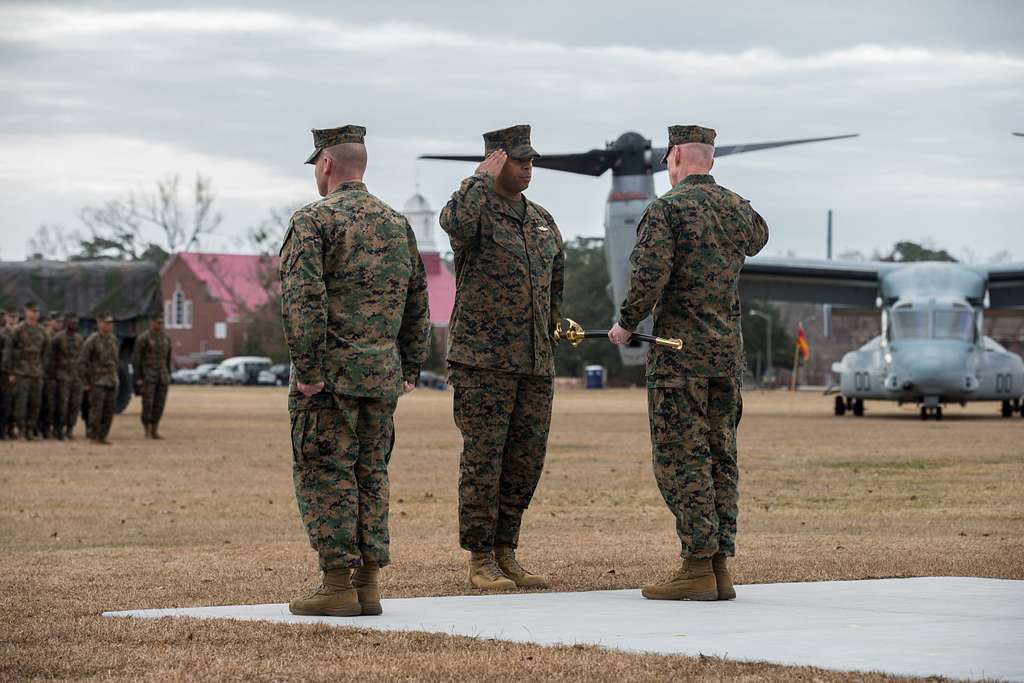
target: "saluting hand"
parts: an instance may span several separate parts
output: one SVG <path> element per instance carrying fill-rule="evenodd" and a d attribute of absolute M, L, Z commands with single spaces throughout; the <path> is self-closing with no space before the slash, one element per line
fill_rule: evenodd
<path fill-rule="evenodd" d="M 488 174 L 492 179 L 496 179 L 500 174 L 508 158 L 507 152 L 499 149 L 494 151 L 485 158 L 476 169 L 476 173 L 482 172 Z"/>

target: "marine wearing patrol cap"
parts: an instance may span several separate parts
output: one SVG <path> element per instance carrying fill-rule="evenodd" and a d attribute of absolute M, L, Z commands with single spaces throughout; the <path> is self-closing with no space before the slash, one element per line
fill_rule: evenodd
<path fill-rule="evenodd" d="M 109 312 L 104 311 L 97 315 L 97 321 L 103 321 L 112 323 L 115 322 L 113 315 Z"/>
<path fill-rule="evenodd" d="M 364 144 L 366 128 L 358 125 L 346 125 L 341 127 L 326 129 L 311 129 L 314 145 L 314 150 L 304 163 L 313 165 L 317 156 L 322 150 L 339 144 L 350 143 Z"/>
<path fill-rule="evenodd" d="M 483 135 L 485 146 L 484 155 L 486 156 L 499 149 L 504 150 L 511 158 L 521 160 L 541 156 L 532 146 L 530 138 L 531 129 L 530 125 L 523 124 L 484 133 Z"/>
<path fill-rule="evenodd" d="M 661 160 L 662 164 L 666 163 L 671 150 L 675 145 L 691 143 L 697 143 L 715 146 L 716 131 L 713 129 L 695 125 L 675 125 L 668 127 L 668 146 Z"/>

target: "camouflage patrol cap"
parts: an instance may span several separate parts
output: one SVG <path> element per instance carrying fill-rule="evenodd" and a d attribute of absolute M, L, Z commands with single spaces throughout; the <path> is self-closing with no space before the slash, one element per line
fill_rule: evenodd
<path fill-rule="evenodd" d="M 485 156 L 499 149 L 505 150 L 512 159 L 525 159 L 542 156 L 532 147 L 530 137 L 531 129 L 530 125 L 523 124 L 484 133 L 483 135 L 485 146 L 484 152 Z"/>
<path fill-rule="evenodd" d="M 104 311 L 97 314 L 96 319 L 98 321 L 103 321 L 112 323 L 115 321 L 113 316 L 110 312 Z"/>
<path fill-rule="evenodd" d="M 162 323 L 164 320 L 164 316 L 162 313 L 158 313 L 152 316 L 151 316 L 150 320 L 154 322 L 158 322 Z"/>
<path fill-rule="evenodd" d="M 668 146 L 662 158 L 661 163 L 666 163 L 669 153 L 674 145 L 693 143 L 705 144 L 715 146 L 716 131 L 713 129 L 695 125 L 675 125 L 668 127 Z"/>
<path fill-rule="evenodd" d="M 323 149 L 345 143 L 354 143 L 363 144 L 366 131 L 366 127 L 355 125 L 346 125 L 341 127 L 326 129 L 312 129 L 314 150 L 304 163 L 313 164 L 317 156 Z"/>

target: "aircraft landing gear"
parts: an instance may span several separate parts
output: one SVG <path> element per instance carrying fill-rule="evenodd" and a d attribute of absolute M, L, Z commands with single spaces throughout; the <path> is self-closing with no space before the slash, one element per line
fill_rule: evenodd
<path fill-rule="evenodd" d="M 835 416 L 841 416 L 845 415 L 846 411 L 846 402 L 842 396 L 836 396 L 835 400 L 834 411 Z"/>
<path fill-rule="evenodd" d="M 863 399 L 856 399 L 853 404 L 853 412 L 854 416 L 861 417 L 864 415 L 864 403 Z"/>
<path fill-rule="evenodd" d="M 943 415 L 943 411 L 941 406 L 928 407 L 923 405 L 920 409 L 920 416 L 921 420 L 927 420 L 931 415 L 937 420 L 942 420 Z"/>
<path fill-rule="evenodd" d="M 1014 411 L 1014 407 L 1012 403 L 1008 400 L 1003 400 L 1001 408 L 1001 414 L 1003 418 L 1008 418 L 1013 416 Z"/>

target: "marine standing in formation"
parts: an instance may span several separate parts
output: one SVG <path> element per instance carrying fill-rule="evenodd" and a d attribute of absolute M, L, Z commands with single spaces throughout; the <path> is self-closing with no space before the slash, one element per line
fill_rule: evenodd
<path fill-rule="evenodd" d="M 49 345 L 49 356 L 55 380 L 51 396 L 52 414 L 52 433 L 59 439 L 72 439 L 74 429 L 82 403 L 83 387 L 81 366 L 83 341 L 82 335 L 78 333 L 79 320 L 76 314 L 68 313 L 64 315 L 63 329 L 54 336 Z"/>
<path fill-rule="evenodd" d="M 343 616 L 381 613 L 378 571 L 390 562 L 388 520 L 388 463 L 394 438 L 392 418 L 399 394 L 413 390 L 429 349 L 430 328 L 426 276 L 413 233 L 405 217 L 368 192 L 363 180 L 367 159 L 363 126 L 347 126 L 313 131 L 315 149 L 306 162 L 314 165 L 317 188 L 323 198 L 294 213 L 281 250 L 282 314 L 292 365 L 289 405 L 293 451 L 293 473 L 298 507 L 323 574 L 322 584 L 313 594 L 289 603 L 293 614 Z"/>
<path fill-rule="evenodd" d="M 539 155 L 530 143 L 530 126 L 520 125 L 484 134 L 485 158 L 474 175 L 464 180 L 440 214 L 440 225 L 449 236 L 454 251 L 457 288 L 449 338 L 449 381 L 454 387 L 454 417 L 463 437 L 459 489 L 460 546 L 470 552 L 468 578 L 470 586 L 490 590 L 509 590 L 518 587 L 547 587 L 547 579 L 526 570 L 516 559 L 523 513 L 528 507 L 543 470 L 551 416 L 554 367 L 553 332 L 558 321 L 563 287 L 564 256 L 561 235 L 549 212 L 522 195 L 531 182 L 533 159 Z"/>
<path fill-rule="evenodd" d="M 42 393 L 44 348 L 46 343 L 46 333 L 39 324 L 39 312 L 34 302 L 28 302 L 25 306 L 25 320 L 14 328 L 10 335 L 10 343 L 6 346 L 3 364 L 4 372 L 7 376 L 9 385 L 13 390 L 12 420 L 26 440 L 33 440 L 39 416 Z"/>
<path fill-rule="evenodd" d="M 16 322 L 16 313 L 10 310 L 2 310 L 0 314 L 0 441 L 13 436 L 14 425 L 11 420 L 11 411 L 13 399 L 13 386 L 9 385 L 5 359 L 11 340 L 11 333 Z"/>
<path fill-rule="evenodd" d="M 740 324 L 739 274 L 746 257 L 756 255 L 768 241 L 768 226 L 746 199 L 718 185 L 709 173 L 713 165 L 715 130 L 696 126 L 671 126 L 666 159 L 673 188 L 650 204 L 638 226 L 637 242 L 631 257 L 632 272 L 628 293 L 619 310 L 619 323 L 608 332 L 610 340 L 620 345 L 627 342 L 642 320 L 654 309 L 654 334 L 683 339 L 683 350 L 676 352 L 652 344 L 647 363 L 648 400 L 655 477 L 664 499 L 674 516 L 684 564 L 669 581 L 642 588 L 646 599 L 732 600 L 735 594 L 726 559 L 734 555 L 738 508 L 736 430 L 742 411 L 740 388 L 744 362 Z"/>
<path fill-rule="evenodd" d="M 116 401 L 119 385 L 118 373 L 119 357 L 119 343 L 112 331 L 114 319 L 110 313 L 101 313 L 96 320 L 97 330 L 85 341 L 82 351 L 82 371 L 85 391 L 89 393 L 89 410 L 87 424 L 87 437 L 96 443 L 106 445 L 110 443 L 107 438 L 116 408 Z"/>
<path fill-rule="evenodd" d="M 157 315 L 150 319 L 149 329 L 145 331 L 136 339 L 133 354 L 133 367 L 136 385 L 141 390 L 142 400 L 141 419 L 147 438 L 162 439 L 157 429 L 164 410 L 170 381 L 172 347 L 170 338 L 163 331 L 163 315 Z"/>
<path fill-rule="evenodd" d="M 44 439 L 50 438 L 51 434 L 57 436 L 55 394 L 57 386 L 57 381 L 52 354 L 52 341 L 63 329 L 63 313 L 56 311 L 51 311 L 42 324 L 47 336 L 44 351 L 44 359 L 43 390 L 37 433 Z"/>

